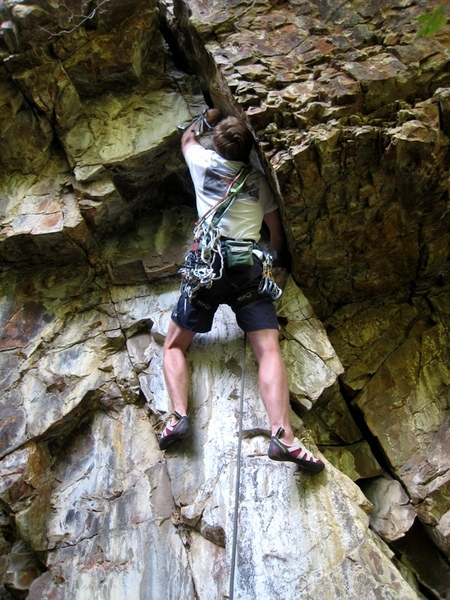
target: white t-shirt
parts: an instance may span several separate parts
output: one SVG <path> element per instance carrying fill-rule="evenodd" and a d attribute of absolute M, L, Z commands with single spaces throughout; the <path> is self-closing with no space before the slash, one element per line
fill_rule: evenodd
<path fill-rule="evenodd" d="M 272 212 L 278 208 L 266 177 L 254 168 L 237 198 L 221 219 L 218 226 L 223 236 L 238 239 L 248 239 L 259 241 L 262 222 L 265 214 Z M 188 166 L 195 189 L 198 215 L 202 217 L 208 210 L 223 198 L 230 184 L 236 176 L 243 164 L 242 162 L 227 160 L 213 150 L 205 148 L 197 143 L 189 146 L 185 154 L 185 159 Z"/>

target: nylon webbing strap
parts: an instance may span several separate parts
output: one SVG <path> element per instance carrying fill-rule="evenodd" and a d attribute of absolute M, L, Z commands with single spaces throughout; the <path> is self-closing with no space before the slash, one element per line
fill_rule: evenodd
<path fill-rule="evenodd" d="M 216 227 L 224 215 L 231 206 L 243 188 L 246 181 L 250 173 L 250 167 L 246 164 L 240 171 L 238 175 L 229 187 L 226 193 L 225 198 L 227 201 L 220 205 L 218 209 L 215 213 L 211 221 L 212 226 Z"/>
<path fill-rule="evenodd" d="M 238 524 L 239 508 L 240 483 L 241 461 L 242 432 L 243 410 L 244 391 L 245 383 L 246 357 L 246 333 L 244 333 L 244 342 L 242 366 L 241 386 L 240 395 L 239 414 L 238 437 L 238 442 L 236 462 L 236 471 L 235 494 L 233 528 L 232 551 L 230 572 L 229 595 L 229 600 L 233 600 L 234 596 L 234 585 L 236 561 Z"/>
<path fill-rule="evenodd" d="M 237 197 L 243 187 L 246 180 L 249 175 L 251 170 L 249 165 L 244 165 L 230 184 L 221 200 L 207 211 L 195 224 L 195 230 L 196 232 L 205 220 L 211 215 L 213 214 L 212 221 L 216 227 L 219 221 Z"/>

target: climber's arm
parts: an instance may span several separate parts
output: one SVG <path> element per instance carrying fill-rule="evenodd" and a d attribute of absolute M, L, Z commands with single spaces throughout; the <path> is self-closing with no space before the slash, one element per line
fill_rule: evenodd
<path fill-rule="evenodd" d="M 194 119 L 184 132 L 181 139 L 181 146 L 183 154 L 184 155 L 189 147 L 194 144 L 200 144 L 199 140 L 202 133 L 206 133 L 205 126 L 202 122 L 202 115 L 206 122 L 206 129 L 214 127 L 223 117 L 218 109 L 208 109 L 205 113 Z"/>
<path fill-rule="evenodd" d="M 283 228 L 278 209 L 267 214 L 264 216 L 264 220 L 269 230 L 270 238 L 270 243 L 273 248 L 277 253 L 279 257 L 280 256 L 284 247 L 285 239 Z"/>

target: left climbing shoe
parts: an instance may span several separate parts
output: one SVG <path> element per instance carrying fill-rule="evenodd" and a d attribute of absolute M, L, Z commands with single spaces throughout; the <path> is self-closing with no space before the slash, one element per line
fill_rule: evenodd
<path fill-rule="evenodd" d="M 280 428 L 275 435 L 271 436 L 268 452 L 269 458 L 276 461 L 288 461 L 297 464 L 310 471 L 319 472 L 325 468 L 325 464 L 320 459 L 316 459 L 310 452 L 303 447 L 298 439 L 294 437 L 294 442 L 292 445 L 288 446 L 282 443 L 280 439 L 284 433 L 284 429 Z"/>
<path fill-rule="evenodd" d="M 164 429 L 159 440 L 159 446 L 161 450 L 165 450 L 169 445 L 175 442 L 183 439 L 190 434 L 190 426 L 189 421 L 187 415 L 182 416 L 176 411 L 172 413 L 171 417 L 174 416 L 178 421 L 173 425 L 168 424 Z"/>

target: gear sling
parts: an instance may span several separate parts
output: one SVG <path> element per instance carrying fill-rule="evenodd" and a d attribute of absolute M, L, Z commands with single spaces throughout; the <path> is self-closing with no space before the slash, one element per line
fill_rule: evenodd
<path fill-rule="evenodd" d="M 241 270 L 253 265 L 253 254 L 257 255 L 263 263 L 263 274 L 258 290 L 258 294 L 268 294 L 274 301 L 281 296 L 282 291 L 273 279 L 272 272 L 272 256 L 268 253 L 261 251 L 253 241 L 245 240 L 223 239 L 218 225 L 221 219 L 237 198 L 243 187 L 251 171 L 250 165 L 244 165 L 228 187 L 222 199 L 205 213 L 196 223 L 194 229 L 194 241 L 191 249 L 179 271 L 181 278 L 180 290 L 183 297 L 192 304 L 200 288 L 210 288 L 214 280 L 222 278 L 225 259 L 228 268 Z M 213 265 L 216 256 L 220 257 L 219 269 L 216 275 Z M 212 214 L 211 223 L 205 222 Z M 257 294 L 250 301 L 257 298 Z"/>

